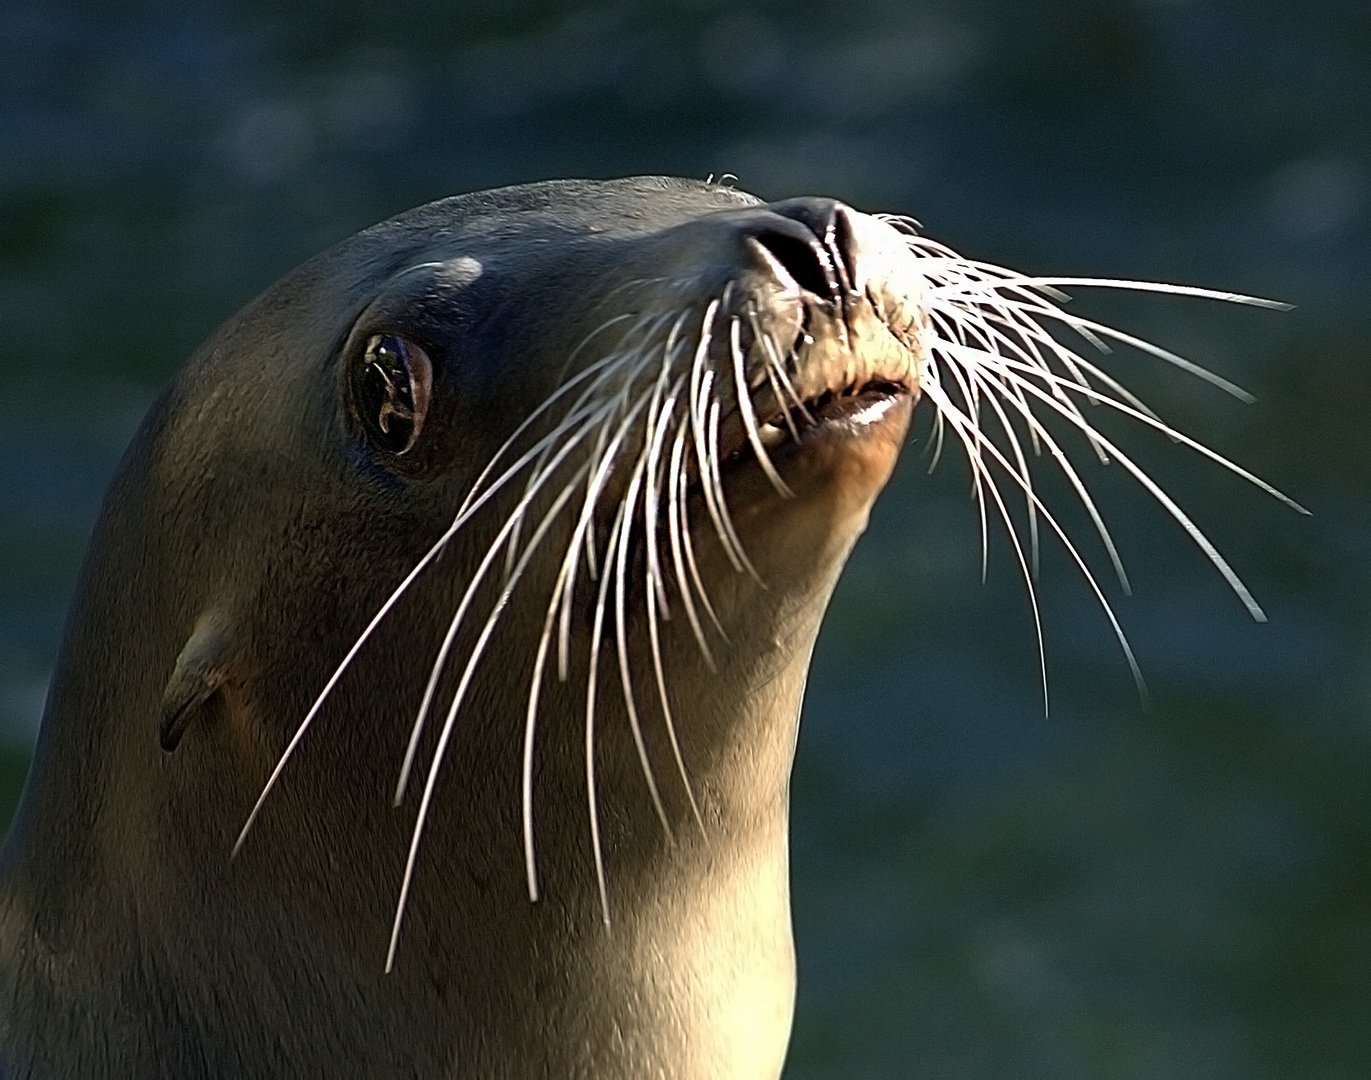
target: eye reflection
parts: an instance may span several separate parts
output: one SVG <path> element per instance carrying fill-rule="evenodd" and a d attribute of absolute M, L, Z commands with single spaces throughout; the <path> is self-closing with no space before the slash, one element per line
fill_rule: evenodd
<path fill-rule="evenodd" d="M 399 457 L 413 448 L 421 434 L 429 405 L 432 385 L 432 365 L 424 350 L 403 337 L 385 333 L 373 335 L 368 341 L 353 379 L 354 404 L 368 434 L 381 449 Z"/>

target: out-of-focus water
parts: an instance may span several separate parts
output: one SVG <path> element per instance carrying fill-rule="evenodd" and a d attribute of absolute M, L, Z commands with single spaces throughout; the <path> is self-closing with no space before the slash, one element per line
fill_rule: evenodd
<path fill-rule="evenodd" d="M 1315 512 L 1302 519 L 1167 440 L 1127 432 L 1128 442 L 1212 535 L 1271 615 L 1256 626 L 1178 529 L 1116 470 L 1092 470 L 1136 586 L 1118 607 L 1153 693 L 1144 709 L 1095 600 L 1059 551 L 1045 556 L 1042 577 L 1052 713 L 1040 707 L 1032 626 L 1008 543 L 992 537 L 988 585 L 980 585 L 978 529 L 963 470 L 947 463 L 928 476 L 923 445 L 911 447 L 846 575 L 818 652 L 795 774 L 794 879 L 802 983 L 789 1077 L 1364 1078 L 1371 1053 L 1371 440 L 1364 416 L 1371 393 L 1371 10 L 1362 2 L 909 3 L 439 4 L 401 0 L 377 7 L 341 1 L 309 15 L 258 2 L 228 14 L 212 4 L 0 5 L 0 725 L 17 764 L 33 735 L 86 533 L 117 455 L 160 384 L 219 320 L 309 253 L 381 217 L 450 192 L 553 176 L 731 172 L 765 198 L 817 192 L 921 218 L 928 233 L 969 252 L 1032 270 L 1161 278 L 1281 297 L 1297 307 L 1283 315 L 1175 299 L 1079 296 L 1073 303 L 1204 361 L 1258 395 L 1247 407 L 1149 359 L 1118 353 L 1109 362 L 1163 414 L 1296 496 Z"/>

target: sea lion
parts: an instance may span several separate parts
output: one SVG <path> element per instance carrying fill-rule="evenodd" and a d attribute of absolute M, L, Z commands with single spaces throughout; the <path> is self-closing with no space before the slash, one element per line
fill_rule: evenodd
<path fill-rule="evenodd" d="M 249 305 L 209 339 L 151 412 L 117 471 L 81 578 L 25 795 L 4 855 L 0 927 L 0 1055 L 15 1076 L 759 1077 L 780 1072 L 795 993 L 786 873 L 786 791 L 808 658 L 828 595 L 905 438 L 923 353 L 915 260 L 893 228 L 826 199 L 763 203 L 727 186 L 661 179 L 540 184 L 444 200 L 369 229 L 303 266 Z M 391 592 L 442 539 L 441 548 L 356 652 L 230 857 L 267 778 L 330 675 Z M 463 609 L 432 689 L 438 707 L 416 741 L 417 778 L 394 809 L 391 797 L 431 663 Z"/>
<path fill-rule="evenodd" d="M 1053 307 L 1044 282 L 959 258 L 898 219 L 877 220 L 826 198 L 764 202 L 719 184 L 642 178 L 541 183 L 441 200 L 362 232 L 285 277 L 211 336 L 152 411 L 117 471 L 81 577 L 25 794 L 0 866 L 0 1060 L 13 1076 L 762 1077 L 780 1073 L 791 1023 L 795 979 L 787 884 L 787 787 L 810 651 L 836 578 L 897 458 L 920 394 L 967 448 L 984 503 L 1010 520 L 991 470 L 1022 486 L 1031 519 L 1056 524 L 1031 487 L 1015 418 L 1057 458 L 1058 442 L 1033 410 L 1054 412 L 1132 470 L 1132 463 L 1085 422 L 1075 403 L 1095 400 L 1164 427 L 1041 324 L 1053 317 L 1096 339 L 1111 332 Z M 1009 438 L 998 444 L 984 435 L 982 410 L 993 409 Z"/>

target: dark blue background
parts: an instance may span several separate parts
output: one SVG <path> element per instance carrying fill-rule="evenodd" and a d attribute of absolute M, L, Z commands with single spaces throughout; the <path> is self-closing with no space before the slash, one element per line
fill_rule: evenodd
<path fill-rule="evenodd" d="M 84 539 L 115 458 L 160 384 L 219 320 L 303 257 L 376 219 L 449 192 L 554 176 L 734 173 L 765 198 L 817 192 L 920 217 L 929 233 L 967 252 L 1035 271 L 1161 278 L 1276 296 L 1297 305 L 1288 315 L 1156 297 L 1079 296 L 1072 309 L 1114 320 L 1205 362 L 1257 393 L 1249 408 L 1147 358 L 1118 353 L 1109 362 L 1168 417 L 1306 502 L 1315 516 L 1302 519 L 1169 441 L 1133 430 L 1127 441 L 1208 530 L 1269 611 L 1270 625 L 1254 625 L 1182 533 L 1117 470 L 1086 469 L 1123 541 L 1136 592 L 1118 605 L 1155 697 L 1145 709 L 1090 593 L 1060 553 L 1042 571 L 1053 709 L 1042 716 L 1030 617 L 1008 543 L 994 536 L 985 588 L 965 469 L 948 462 L 928 477 L 921 445 L 912 446 L 843 582 L 818 652 L 795 777 L 794 880 L 802 981 L 790 1077 L 1357 1079 L 1371 1074 L 1371 458 L 1365 411 L 1371 388 L 1371 9 L 1362 1 L 939 2 L 582 4 L 344 0 L 296 14 L 286 4 L 110 3 L 81 7 L 4 1 L 0 14 L 0 731 L 16 773 L 35 727 Z"/>

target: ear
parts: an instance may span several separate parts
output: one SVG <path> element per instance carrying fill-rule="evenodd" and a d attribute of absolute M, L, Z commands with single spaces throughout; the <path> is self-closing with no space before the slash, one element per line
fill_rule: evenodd
<path fill-rule="evenodd" d="M 228 673 L 236 639 L 233 621 L 220 608 L 211 608 L 199 615 L 192 633 L 178 656 L 174 669 L 164 689 L 161 708 L 160 741 L 163 750 L 169 752 L 176 749 L 196 712 L 223 684 Z"/>

